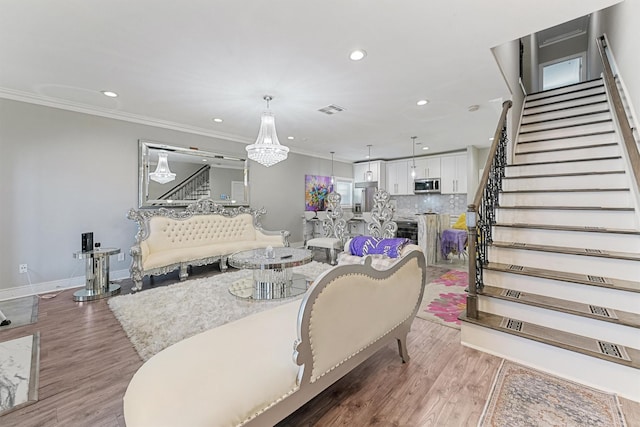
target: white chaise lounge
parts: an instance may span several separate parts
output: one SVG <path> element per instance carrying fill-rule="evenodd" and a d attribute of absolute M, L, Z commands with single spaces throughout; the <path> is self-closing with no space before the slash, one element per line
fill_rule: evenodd
<path fill-rule="evenodd" d="M 182 341 L 160 352 L 147 361 L 132 378 L 124 397 L 124 415 L 128 427 L 155 427 L 272 426 L 300 407 L 392 341 L 397 341 L 401 358 L 405 362 L 409 360 L 406 345 L 406 339 L 424 292 L 426 267 L 423 253 L 418 248 L 409 252 L 389 269 L 380 271 L 372 268 L 370 258 L 362 265 L 339 265 L 322 274 L 309 289 L 303 298 L 207 331 Z"/>

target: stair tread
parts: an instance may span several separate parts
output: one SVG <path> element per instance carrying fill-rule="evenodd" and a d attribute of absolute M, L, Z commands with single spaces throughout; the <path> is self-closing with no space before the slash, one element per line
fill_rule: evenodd
<path fill-rule="evenodd" d="M 583 172 L 566 172 L 558 173 L 536 174 L 527 175 L 507 176 L 502 178 L 508 180 L 513 179 L 538 178 L 557 177 L 589 176 L 602 175 L 623 174 L 627 173 L 623 170 L 613 170 L 609 171 Z"/>
<path fill-rule="evenodd" d="M 608 104 L 606 100 L 597 101 L 565 107 L 556 109 L 533 113 L 527 113 L 523 114 L 523 118 L 525 117 L 529 117 L 537 115 L 557 112 L 570 110 L 576 108 L 587 107 L 600 104 L 604 104 L 607 105 L 607 111 L 611 111 L 608 108 Z M 528 124 L 530 123 L 525 123 Z"/>
<path fill-rule="evenodd" d="M 564 151 L 568 151 L 577 150 L 598 148 L 605 147 L 617 146 L 619 144 L 616 142 L 609 143 L 600 143 L 588 145 L 572 146 L 556 148 L 552 148 L 542 149 L 527 151 L 516 151 L 515 155 L 526 155 L 544 153 Z M 544 140 L 538 140 L 536 141 L 527 141 L 530 142 L 539 142 Z M 551 138 L 546 141 L 554 140 L 556 138 Z"/>
<path fill-rule="evenodd" d="M 535 277 L 583 284 L 592 286 L 603 287 L 609 289 L 614 289 L 631 292 L 640 292 L 640 282 L 604 277 L 600 277 L 583 274 L 574 273 L 523 266 L 517 266 L 520 268 L 516 270 L 511 268 L 511 265 L 507 264 L 489 262 L 484 268 L 496 271 L 508 272 L 514 274 L 518 274 Z"/>
<path fill-rule="evenodd" d="M 630 191 L 630 188 L 566 188 L 564 189 L 543 189 L 521 190 L 501 190 L 501 193 L 506 193 L 510 194 L 517 193 L 538 193 L 561 192 L 603 192 Z"/>
<path fill-rule="evenodd" d="M 573 88 L 577 90 L 565 92 L 561 94 L 576 92 L 600 86 L 604 86 L 604 83 L 601 77 L 597 77 L 592 79 L 584 81 L 550 89 L 534 92 L 527 94 L 527 98 L 532 98 L 538 95 L 548 94 L 554 91 L 558 91 L 560 89 Z M 582 88 L 577 88 L 580 86 L 585 86 Z M 601 84 L 592 84 L 598 82 Z M 544 99 L 542 98 L 536 98 L 539 99 Z"/>
<path fill-rule="evenodd" d="M 582 117 L 610 112 L 608 106 L 604 106 L 604 108 L 598 110 L 587 112 L 575 114 L 570 114 L 570 115 L 551 118 L 523 123 L 522 122 L 521 127 L 540 124 L 540 123 L 555 122 L 559 121 L 564 120 L 574 119 Z M 587 122 L 583 124 L 588 124 Z M 552 129 L 550 128 L 545 130 Z M 577 125 L 572 126 L 578 126 Z"/>
<path fill-rule="evenodd" d="M 484 285 L 482 295 L 525 304 L 547 309 L 604 321 L 636 328 L 640 328 L 640 314 L 604 307 L 542 295 L 521 291 L 517 291 L 499 287 Z"/>
<path fill-rule="evenodd" d="M 547 132 L 555 130 L 563 129 L 574 128 L 596 124 L 608 123 L 613 121 L 610 117 L 609 119 L 597 120 L 589 122 L 573 124 L 570 124 L 553 127 L 543 129 L 523 131 L 519 131 L 519 135 L 527 135 L 535 133 L 543 132 Z M 540 122 L 543 123 L 548 122 L 553 120 L 547 120 Z M 524 127 L 529 125 L 529 123 L 521 125 Z"/>
<path fill-rule="evenodd" d="M 491 245 L 498 247 L 514 249 L 533 250 L 545 252 L 562 253 L 574 255 L 579 255 L 618 259 L 622 259 L 636 261 L 640 261 L 640 253 L 621 252 L 605 250 L 594 248 L 583 248 L 567 247 L 548 245 L 514 242 L 493 241 Z"/>
<path fill-rule="evenodd" d="M 525 228 L 564 231 L 591 232 L 622 234 L 629 234 L 640 235 L 640 230 L 624 229 L 615 229 L 603 227 L 590 227 L 586 226 L 582 227 L 574 226 L 547 225 L 543 224 L 517 223 L 513 223 L 509 224 L 505 223 L 497 223 L 493 226 L 502 227 Z"/>
<path fill-rule="evenodd" d="M 612 129 L 607 131 L 600 131 L 596 132 L 582 133 L 571 135 L 566 135 L 554 137 L 535 139 L 536 140 L 520 141 L 519 134 L 517 140 L 519 144 L 523 144 L 536 142 L 551 141 L 566 139 L 576 138 L 590 136 L 595 136 L 611 134 L 616 133 Z"/>
<path fill-rule="evenodd" d="M 535 162 L 518 163 L 508 164 L 504 166 L 508 168 L 511 167 L 525 166 L 550 164 L 567 163 L 579 162 L 590 161 L 598 161 L 617 160 L 622 159 L 622 156 L 605 156 L 607 157 L 583 158 L 578 159 L 556 160 L 551 160 Z"/>
<path fill-rule="evenodd" d="M 518 330 L 504 326 L 505 322 L 509 318 L 485 312 L 479 311 L 477 319 L 467 317 L 464 313 L 458 317 L 462 321 L 490 328 L 498 331 L 518 336 L 579 353 L 638 369 L 640 368 L 640 350 L 616 344 L 621 351 L 624 351 L 630 360 L 626 360 L 603 353 L 600 350 L 599 340 L 527 322 L 521 322 L 521 328 Z"/>
<path fill-rule="evenodd" d="M 535 210 L 595 210 L 618 211 L 634 211 L 634 208 L 630 207 L 616 207 L 594 206 L 555 206 L 541 205 L 537 206 L 533 205 L 527 206 L 523 205 L 515 206 L 509 206 L 501 205 L 497 208 L 502 209 L 512 209 Z"/>
<path fill-rule="evenodd" d="M 571 92 L 554 95 L 544 98 L 525 100 L 524 109 L 537 108 L 547 106 L 564 102 L 569 102 L 587 98 L 600 95 L 606 95 L 606 90 L 605 92 L 604 86 L 600 87 L 597 86 L 574 92 Z M 581 95 L 566 99 L 554 100 L 552 99 L 557 97 L 567 95 L 572 93 Z M 601 89 L 601 91 L 593 93 L 587 94 L 578 94 L 585 90 L 591 90 L 593 89 Z M 537 102 L 543 100 L 547 100 L 550 102 L 545 102 L 535 105 L 527 106 L 528 102 L 529 103 Z"/>

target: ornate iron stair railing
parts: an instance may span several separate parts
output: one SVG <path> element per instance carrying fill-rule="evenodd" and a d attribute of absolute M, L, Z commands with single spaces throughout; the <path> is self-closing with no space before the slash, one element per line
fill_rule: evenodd
<path fill-rule="evenodd" d="M 472 204 L 468 206 L 466 217 L 468 232 L 469 271 L 469 282 L 466 308 L 466 315 L 470 318 L 477 318 L 478 311 L 477 294 L 482 292 L 483 286 L 483 268 L 487 263 L 487 250 L 492 241 L 492 227 L 495 223 L 495 210 L 499 203 L 499 194 L 502 188 L 502 179 L 505 175 L 505 168 L 507 161 L 507 114 L 512 105 L 512 101 L 505 101 L 495 133 L 489 155 Z"/>

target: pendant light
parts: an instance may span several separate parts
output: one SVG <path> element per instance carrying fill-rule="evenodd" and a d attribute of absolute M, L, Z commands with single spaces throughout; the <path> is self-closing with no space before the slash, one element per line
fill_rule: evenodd
<path fill-rule="evenodd" d="M 368 153 L 369 165 L 368 169 L 365 173 L 365 181 L 373 181 L 373 173 L 371 169 L 371 146 L 373 145 L 367 145 L 368 147 Z"/>
<path fill-rule="evenodd" d="M 416 142 L 415 141 L 417 137 L 418 136 L 413 136 L 411 137 L 412 141 L 412 163 L 411 170 L 410 174 L 412 179 L 415 179 L 416 175 L 415 153 L 415 146 Z"/>
<path fill-rule="evenodd" d="M 246 147 L 249 159 L 253 160 L 267 167 L 271 166 L 286 159 L 288 155 L 289 148 L 280 144 L 276 133 L 275 122 L 275 116 L 269 109 L 269 102 L 274 98 L 266 94 L 263 98 L 267 103 L 267 111 L 262 112 L 260 129 L 255 143 Z"/>
<path fill-rule="evenodd" d="M 158 163 L 155 171 L 149 174 L 149 179 L 157 182 L 161 184 L 164 184 L 169 182 L 175 180 L 176 174 L 171 172 L 169 168 L 168 161 L 168 153 L 163 151 L 158 153 Z"/>
<path fill-rule="evenodd" d="M 335 152 L 333 151 L 331 151 L 331 176 L 330 180 L 332 185 L 336 184 L 335 183 L 334 168 L 334 156 Z"/>

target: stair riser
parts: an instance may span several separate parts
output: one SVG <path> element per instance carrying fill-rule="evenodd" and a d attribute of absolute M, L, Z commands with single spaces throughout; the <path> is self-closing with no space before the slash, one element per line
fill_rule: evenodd
<path fill-rule="evenodd" d="M 600 111 L 607 110 L 609 107 L 606 102 L 602 102 L 573 108 L 537 114 L 523 116 L 522 125 L 540 121 L 558 119 L 581 114 L 588 114 Z"/>
<path fill-rule="evenodd" d="M 520 126 L 520 133 L 529 132 L 541 131 L 553 128 L 557 128 L 563 126 L 567 126 L 587 124 L 596 121 L 611 120 L 611 114 L 608 112 L 601 112 L 603 113 L 590 114 L 585 116 L 573 117 L 557 120 L 547 121 L 529 124 L 524 124 Z"/>
<path fill-rule="evenodd" d="M 585 90 L 575 93 L 568 93 L 556 96 L 550 98 L 546 98 L 533 100 L 525 100 L 525 108 L 531 108 L 546 105 L 552 103 L 557 103 L 565 101 L 573 101 L 577 98 L 581 99 L 590 95 L 598 95 L 604 91 L 604 87 L 596 87 L 589 89 Z"/>
<path fill-rule="evenodd" d="M 624 174 L 613 174 L 609 175 L 591 175 L 530 178 L 508 179 L 503 181 L 503 191 L 534 190 L 565 189 L 595 189 L 618 188 L 629 188 L 629 182 L 628 177 Z"/>
<path fill-rule="evenodd" d="M 501 193 L 499 196 L 500 205 L 504 207 L 519 206 L 560 206 L 567 207 L 586 206 L 611 207 L 622 208 L 632 207 L 631 195 L 629 191 L 583 191 L 579 192 L 546 192 L 524 193 Z"/>
<path fill-rule="evenodd" d="M 591 338 L 614 343 L 634 348 L 640 348 L 640 330 L 636 328 L 581 316 L 574 315 L 515 302 L 483 296 L 479 296 L 477 308 L 481 311 L 515 319 Z"/>
<path fill-rule="evenodd" d="M 585 227 L 583 226 L 628 229 L 637 229 L 637 221 L 633 211 L 586 211 L 556 210 L 518 209 L 502 209 L 498 208 L 496 211 L 496 218 L 498 223 L 511 223 L 545 225 L 574 226 Z"/>
<path fill-rule="evenodd" d="M 640 304 L 640 293 L 617 290 L 608 288 L 564 281 L 504 272 L 485 269 L 483 273 L 485 285 L 526 292 L 593 305 L 634 313 L 639 311 Z"/>
<path fill-rule="evenodd" d="M 491 329 L 463 322 L 461 329 L 461 343 L 466 346 L 517 362 L 583 384 L 602 390 L 611 392 L 635 401 L 640 401 L 640 389 L 637 385 L 640 381 L 640 370 L 563 349 Z"/>
<path fill-rule="evenodd" d="M 622 159 L 612 159 L 608 160 L 601 160 L 585 161 L 565 163 L 556 163 L 525 165 L 516 165 L 505 168 L 505 174 L 509 177 L 513 177 L 530 175 L 551 174 L 573 172 L 577 173 L 584 172 L 604 172 L 625 169 L 624 164 Z"/>
<path fill-rule="evenodd" d="M 524 153 L 541 151 L 546 150 L 558 150 L 563 149 L 584 147 L 605 144 L 617 143 L 617 137 L 615 133 L 609 133 L 605 134 L 581 136 L 581 137 L 552 140 L 524 143 L 518 144 L 516 148 L 516 153 Z"/>
<path fill-rule="evenodd" d="M 618 145 L 611 145 L 613 146 L 595 147 L 584 148 L 561 151 L 554 151 L 537 153 L 523 154 L 515 154 L 515 164 L 524 163 L 532 163 L 556 161 L 561 161 L 585 159 L 589 159 L 603 157 L 612 157 L 621 155 L 620 149 Z"/>
<path fill-rule="evenodd" d="M 640 253 L 640 236 L 633 234 L 620 234 L 600 232 L 588 232 L 535 229 L 503 227 L 494 227 L 493 232 L 493 237 L 494 241 L 508 242 L 518 242 L 522 243 L 580 248 L 598 249 L 611 251 L 635 253 Z"/>
<path fill-rule="evenodd" d="M 544 269 L 596 276 L 606 277 L 625 280 L 638 280 L 638 272 L 640 272 L 640 261 L 634 260 L 627 260 L 590 256 L 577 255 L 521 249 L 516 249 L 497 247 L 490 247 L 488 251 L 488 258 L 490 262 Z"/>
<path fill-rule="evenodd" d="M 599 80 L 595 80 L 574 85 L 562 87 L 555 89 L 542 92 L 528 95 L 527 98 L 528 101 L 532 101 L 537 100 L 541 98 L 547 98 L 569 93 L 579 94 L 584 90 L 591 88 L 603 87 L 603 83 L 601 79 L 597 79 Z"/>
<path fill-rule="evenodd" d="M 589 97 L 573 100 L 566 101 L 553 104 L 543 105 L 535 107 L 527 105 L 524 110 L 524 114 L 534 114 L 552 111 L 555 110 L 560 110 L 564 108 L 581 106 L 582 105 L 589 104 L 597 102 L 603 102 L 607 101 L 605 94 L 597 94 Z"/>
<path fill-rule="evenodd" d="M 607 121 L 609 122 L 588 124 L 572 127 L 538 131 L 532 133 L 520 134 L 518 137 L 518 142 L 524 142 L 542 140 L 550 138 L 571 137 L 599 132 L 609 132 L 614 130 L 613 121 Z"/>

